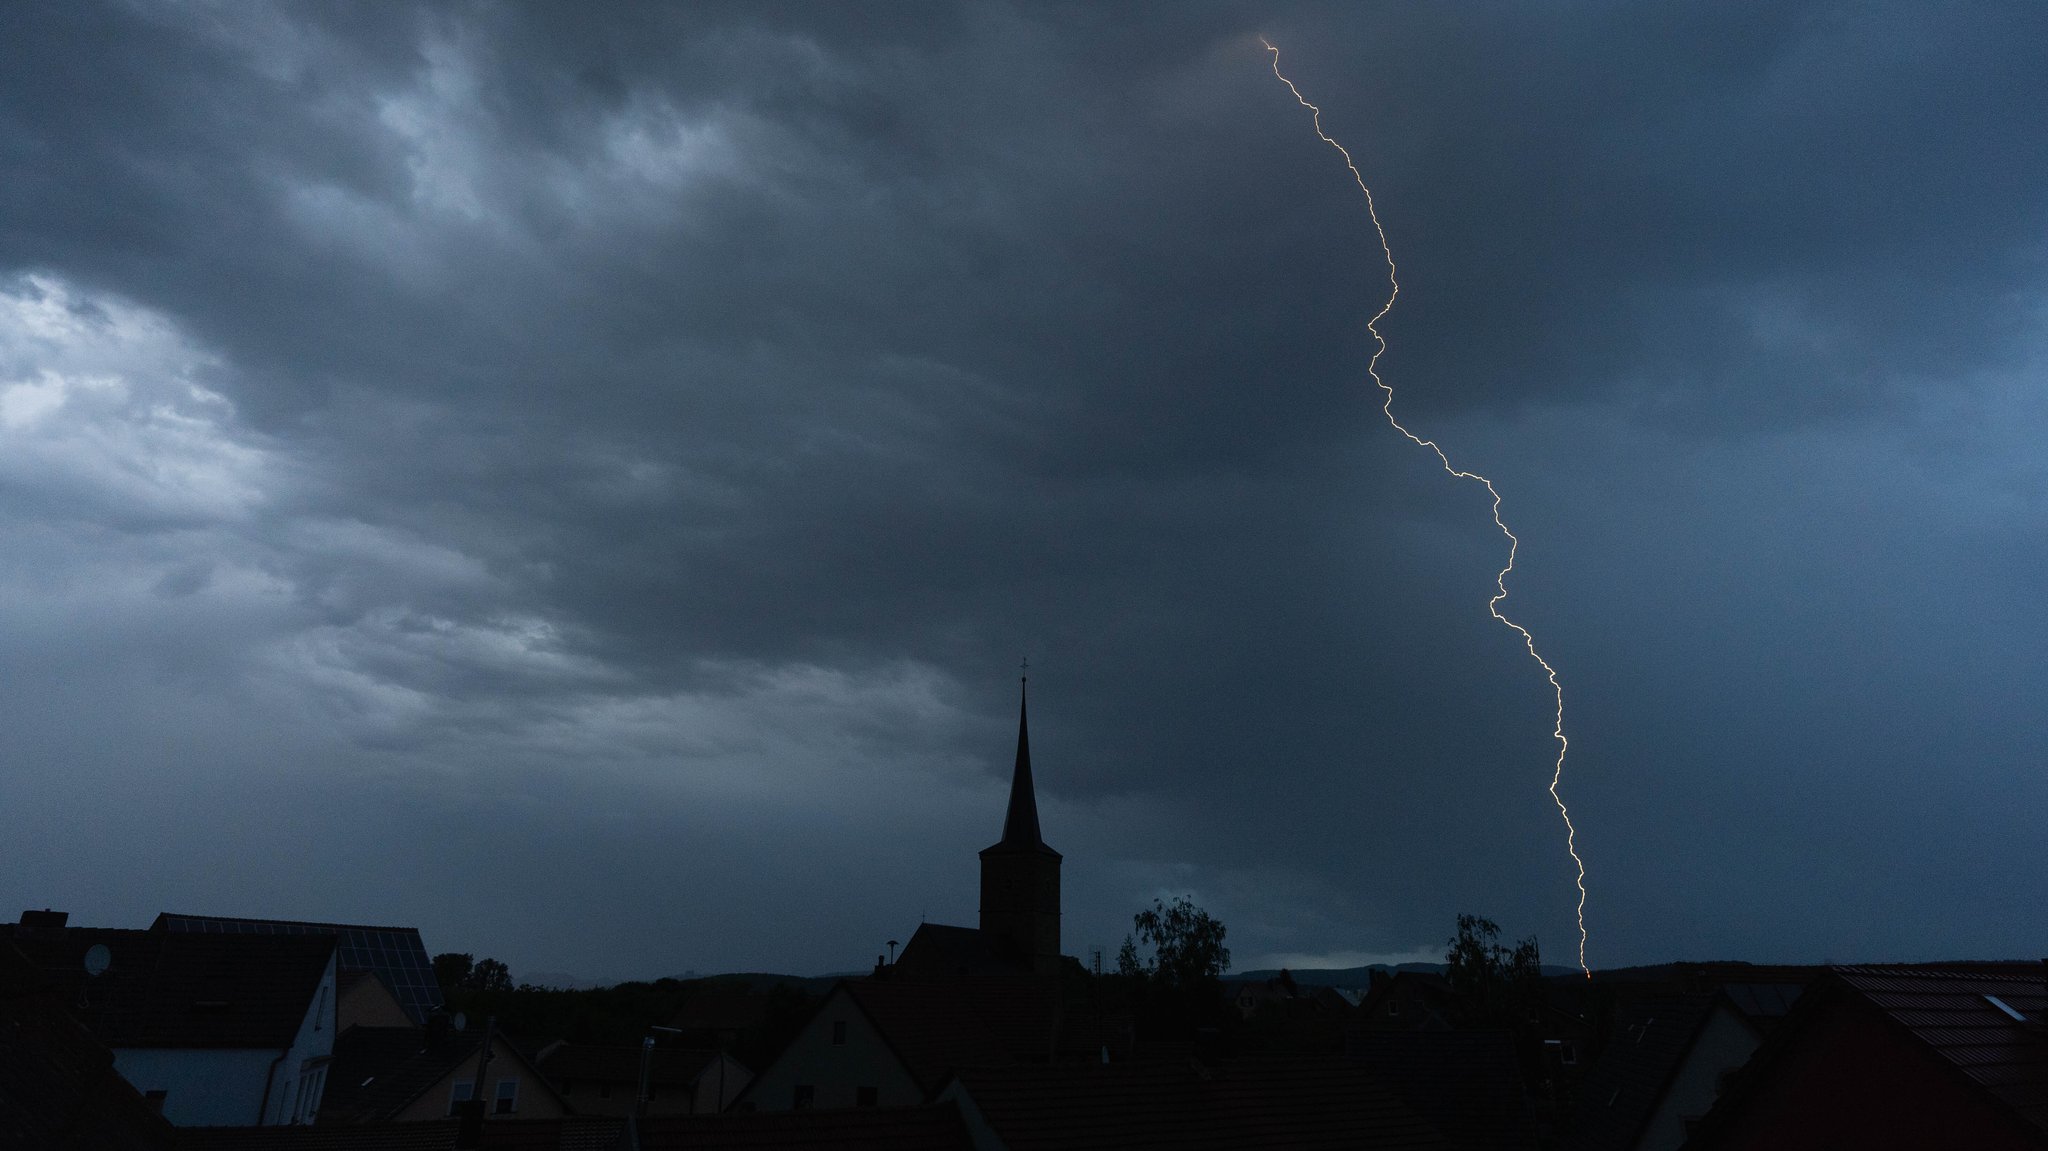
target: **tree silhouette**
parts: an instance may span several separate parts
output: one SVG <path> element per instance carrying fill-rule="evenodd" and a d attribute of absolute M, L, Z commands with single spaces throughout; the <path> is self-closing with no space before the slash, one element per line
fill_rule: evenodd
<path fill-rule="evenodd" d="M 1496 923 L 1480 916 L 1461 914 L 1456 919 L 1456 933 L 1449 941 L 1445 957 L 1447 981 L 1461 1011 L 1474 1018 L 1495 1018 L 1521 1005 L 1538 994 L 1541 975 L 1538 941 L 1532 936 L 1517 942 L 1512 950 L 1499 942 L 1500 929 Z"/>
<path fill-rule="evenodd" d="M 1230 951 L 1222 945 L 1227 933 L 1226 926 L 1192 903 L 1188 896 L 1176 897 L 1170 905 L 1156 899 L 1154 908 L 1134 914 L 1135 938 L 1128 935 L 1118 955 L 1118 970 L 1120 975 L 1147 977 L 1171 987 L 1187 987 L 1203 981 L 1215 981 L 1230 965 Z M 1137 943 L 1141 940 L 1151 947 L 1153 955 L 1141 963 Z"/>

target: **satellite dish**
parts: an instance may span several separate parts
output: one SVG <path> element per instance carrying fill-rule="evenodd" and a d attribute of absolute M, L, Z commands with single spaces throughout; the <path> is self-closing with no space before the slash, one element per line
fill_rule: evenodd
<path fill-rule="evenodd" d="M 466 1030 L 467 1022 L 466 1013 L 459 1012 L 452 1018 L 452 1025 L 454 1030 L 459 1033 Z"/>
<path fill-rule="evenodd" d="M 88 976 L 96 977 L 104 973 L 111 965 L 111 951 L 105 944 L 94 944 L 86 952 L 83 959 L 84 967 Z"/>

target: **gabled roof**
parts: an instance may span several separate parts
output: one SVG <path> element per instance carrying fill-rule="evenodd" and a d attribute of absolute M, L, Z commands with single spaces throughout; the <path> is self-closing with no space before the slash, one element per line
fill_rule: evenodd
<path fill-rule="evenodd" d="M 1347 1037 L 1345 1051 L 1382 1080 L 1405 1103 L 1460 1146 L 1515 1151 L 1537 1146 L 1534 1110 L 1527 1096 L 1510 1033 L 1496 1030 L 1440 1031 L 1375 1031 L 1356 1031 Z"/>
<path fill-rule="evenodd" d="M 1433 1028 L 1446 1029 L 1452 1027 L 1449 1016 L 1452 997 L 1448 981 L 1442 975 L 1432 972 L 1396 971 L 1388 979 L 1378 982 L 1358 1006 L 1359 1017 L 1367 1019 L 1386 1019 L 1381 1010 L 1389 1000 L 1414 1001 L 1422 1006 L 1424 1013 L 1421 1017 L 1402 1018 L 1400 1026 L 1412 1029 Z"/>
<path fill-rule="evenodd" d="M 338 968 L 343 970 L 375 972 L 415 1023 L 424 1024 L 429 1015 L 443 1005 L 443 997 L 417 928 L 389 926 L 188 915 L 164 912 L 155 919 L 150 930 L 183 934 L 269 935 L 322 935 L 334 938 L 338 946 Z"/>
<path fill-rule="evenodd" d="M 1611 1034 L 1598 1060 L 1585 1076 L 1562 1145 L 1572 1151 L 1625 1151 L 1635 1145 L 1695 1042 L 1717 1009 L 1734 1012 L 1734 1007 L 1712 994 L 1670 994 L 1633 998 L 1618 1005 Z"/>
<path fill-rule="evenodd" d="M 905 975 L 914 976 L 1011 974 L 1029 973 L 1031 961 L 1015 943 L 1006 937 L 974 928 L 923 922 L 906 944 L 898 960 L 890 969 L 891 976 Z"/>
<path fill-rule="evenodd" d="M 1246 1060 L 1209 1069 L 1194 1063 L 1058 1064 L 962 1069 L 942 1092 L 945 1097 L 964 1096 L 962 1107 L 985 1120 L 1010 1151 L 1085 1151 L 1138 1148 L 1326 1148 L 1441 1149 L 1451 1146 L 1429 1123 L 1405 1105 L 1359 1062 L 1334 1056 Z"/>
<path fill-rule="evenodd" d="M 535 1064 L 555 1086 L 570 1080 L 638 1083 L 642 1058 L 642 1049 L 634 1046 L 606 1046 L 565 1043 L 550 1044 L 536 1059 Z M 687 1086 L 694 1083 L 722 1053 L 714 1050 L 656 1046 L 648 1062 L 649 1083 L 668 1086 Z"/>
<path fill-rule="evenodd" d="M 76 1009 L 74 1015 L 100 1042 L 111 1048 L 287 1048 L 294 1041 L 336 950 L 332 937 L 236 936 L 188 936 L 126 929 L 70 928 L 57 932 L 18 933 L 13 925 L 0 925 L 0 941 L 10 937 Z M 105 947 L 109 965 L 99 975 L 87 975 L 84 957 L 96 946 Z"/>
<path fill-rule="evenodd" d="M 641 1151 L 909 1151 L 971 1151 L 973 1144 L 957 1107 L 950 1103 L 909 1107 L 835 1109 L 652 1117 L 641 1121 Z"/>
<path fill-rule="evenodd" d="M 847 981 L 839 989 L 864 1013 L 913 1078 L 929 1092 L 951 1072 L 963 1066 L 1000 1065 L 1015 1062 L 1017 1048 L 1049 1056 L 1054 1010 L 1042 993 L 1006 980 L 1000 988 L 990 981 L 938 980 L 893 979 Z"/>
<path fill-rule="evenodd" d="M 176 1132 L 113 1067 L 113 1055 L 74 1020 L 41 972 L 18 950 L 0 940 L 0 1147 L 89 1147 L 101 1151 L 164 1151 L 172 1146 Z"/>
<path fill-rule="evenodd" d="M 1838 966 L 1809 987 L 1729 1085 L 1687 1145 L 1712 1145 L 1759 1098 L 1766 1096 L 1780 1067 L 1843 1011 L 1872 1014 L 1904 1041 L 1926 1053 L 1932 1067 L 1945 1072 L 1994 1113 L 2048 1146 L 2048 981 L 2048 970 L 2037 964 L 1967 964 Z"/>
<path fill-rule="evenodd" d="M 912 1108 L 872 1108 L 794 1112 L 652 1117 L 640 1121 L 641 1151 L 971 1151 L 973 1146 L 956 1107 L 947 1104 Z M 177 1151 L 454 1151 L 459 1124 L 453 1120 L 302 1126 L 184 1128 L 178 1132 Z M 483 1124 L 480 1151 L 627 1151 L 625 1118 L 570 1116 L 547 1119 L 490 1118 Z"/>
<path fill-rule="evenodd" d="M 1965 1078 L 2040 1132 L 2048 1132 L 2048 980 L 2048 971 L 2037 968 L 2024 974 L 1993 974 L 1979 968 L 1835 967 L 1836 977 Z M 2018 1019 L 1992 1002 L 1994 998 L 2023 1017 Z"/>
<path fill-rule="evenodd" d="M 890 972 L 888 977 L 843 981 L 822 999 L 811 1018 L 822 1016 L 843 1000 L 860 1012 L 913 1081 L 929 1094 L 957 1069 L 970 1066 L 1001 1066 L 1020 1061 L 1047 1061 L 1059 1053 L 1063 1019 L 1057 988 L 1042 979 L 1023 977 L 918 978 Z M 1105 1041 L 1100 1031 L 1089 1029 L 1075 1037 L 1092 1053 Z M 793 1048 L 786 1048 L 747 1088 L 766 1082 L 775 1065 Z"/>
<path fill-rule="evenodd" d="M 426 1029 L 357 1026 L 337 1037 L 318 1116 L 320 1122 L 358 1123 L 393 1118 L 475 1056 L 483 1041 L 482 1027 L 436 1037 Z M 546 1080 L 522 1051 L 501 1033 L 495 1036 L 492 1067 L 499 1067 L 498 1059 L 512 1059 L 544 1084 Z"/>

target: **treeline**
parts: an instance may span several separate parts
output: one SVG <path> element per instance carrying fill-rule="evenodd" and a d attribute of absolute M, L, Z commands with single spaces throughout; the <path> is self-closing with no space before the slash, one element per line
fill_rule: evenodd
<path fill-rule="evenodd" d="M 503 965 L 487 959 L 464 965 L 469 955 L 435 957 L 436 972 L 448 976 L 441 985 L 450 1013 L 464 1013 L 473 1029 L 492 1017 L 503 1033 L 524 1038 L 610 1046 L 638 1045 L 648 1034 L 657 1034 L 661 1045 L 724 1050 L 749 1066 L 761 1066 L 793 1037 L 820 998 L 813 981 L 770 975 L 725 975 L 696 979 L 661 978 L 650 982 L 631 981 L 604 988 L 562 989 L 515 983 Z M 676 1029 L 655 1033 L 655 1027 Z"/>

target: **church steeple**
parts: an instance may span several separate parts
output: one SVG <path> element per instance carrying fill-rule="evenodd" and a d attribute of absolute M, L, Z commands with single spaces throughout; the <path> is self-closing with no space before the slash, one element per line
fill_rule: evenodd
<path fill-rule="evenodd" d="M 1035 788 L 1032 780 L 1028 736 L 1028 678 L 1021 681 L 1020 696 L 1020 720 L 1013 777 L 1001 841 L 996 846 L 1013 849 L 1034 849 L 1043 847 L 1035 799 Z"/>
<path fill-rule="evenodd" d="M 1043 841 L 1037 812 L 1028 738 L 1028 684 L 1020 695 L 1020 719 L 1015 763 L 1001 841 L 979 853 L 982 864 L 980 930 L 1000 941 L 999 946 L 1040 973 L 1057 971 L 1060 961 L 1060 854 Z"/>

